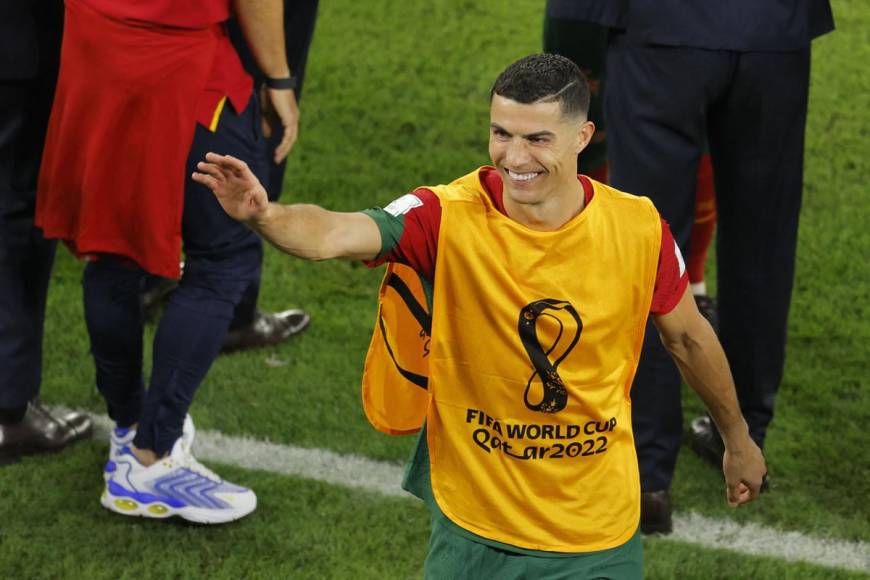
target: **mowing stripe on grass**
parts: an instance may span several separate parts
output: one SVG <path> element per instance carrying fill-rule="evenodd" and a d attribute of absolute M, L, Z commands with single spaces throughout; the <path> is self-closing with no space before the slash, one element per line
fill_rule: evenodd
<path fill-rule="evenodd" d="M 197 431 L 194 448 L 198 459 L 212 461 L 244 468 L 298 476 L 342 486 L 376 492 L 384 495 L 412 497 L 400 488 L 404 467 L 394 463 L 373 460 L 360 456 L 339 454 L 328 450 L 303 448 L 257 440 L 252 438 L 226 435 L 215 431 Z M 711 548 L 728 550 L 750 555 L 772 557 L 789 561 L 801 561 L 823 566 L 859 571 L 870 571 L 870 543 L 819 538 L 798 532 L 786 532 L 754 523 L 741 524 L 730 520 L 710 518 L 692 512 L 674 514 L 674 533 L 661 539 L 679 541 Z M 107 416 L 92 415 L 95 421 L 95 437 L 107 441 L 113 423 Z M 68 409 L 55 406 L 54 411 L 62 412 Z"/>

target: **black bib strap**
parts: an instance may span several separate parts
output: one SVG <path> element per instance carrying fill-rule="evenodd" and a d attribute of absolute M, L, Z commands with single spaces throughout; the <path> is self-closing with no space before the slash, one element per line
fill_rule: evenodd
<path fill-rule="evenodd" d="M 405 282 L 394 272 L 387 278 L 386 285 L 395 290 L 418 323 L 426 336 L 431 336 L 431 328 L 432 320 L 431 316 L 419 302 Z M 383 317 L 379 316 L 378 321 L 385 346 L 397 370 L 405 379 L 423 389 L 428 389 L 428 377 L 404 369 L 397 360 L 388 339 Z"/>
<path fill-rule="evenodd" d="M 427 336 L 431 336 L 431 328 L 432 320 L 431 316 L 421 304 L 417 300 L 410 289 L 402 279 L 397 274 L 392 273 L 387 280 L 386 284 L 397 292 L 420 325 L 425 332 Z"/>
<path fill-rule="evenodd" d="M 381 334 L 388 352 L 396 368 L 403 377 L 417 386 L 425 390 L 428 389 L 428 377 L 414 373 L 403 368 L 400 365 L 396 359 L 387 337 L 387 333 L 382 316 L 379 316 L 378 322 L 380 326 Z"/>

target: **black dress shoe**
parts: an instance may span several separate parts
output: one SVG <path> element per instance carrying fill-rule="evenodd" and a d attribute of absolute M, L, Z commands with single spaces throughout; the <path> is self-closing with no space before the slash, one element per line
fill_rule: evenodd
<path fill-rule="evenodd" d="M 61 418 L 53 417 L 37 400 L 30 403 L 22 420 L 14 424 L 0 425 L 0 464 L 14 462 L 24 455 L 46 452 L 59 451 L 71 443 L 88 436 L 92 430 L 92 420 L 85 414 L 77 412 L 69 412 Z"/>
<path fill-rule="evenodd" d="M 690 447 L 701 459 L 715 467 L 721 470 L 723 463 L 724 447 L 724 443 L 715 425 L 710 417 L 705 415 L 692 420 L 688 435 Z"/>
<path fill-rule="evenodd" d="M 304 311 L 297 309 L 293 309 L 274 313 L 266 313 L 256 310 L 252 323 L 246 326 L 228 331 L 224 339 L 221 352 L 229 352 L 277 344 L 286 340 L 291 336 L 301 332 L 310 324 L 310 317 Z"/>
<path fill-rule="evenodd" d="M 643 492 L 641 495 L 641 517 L 640 526 L 642 534 L 669 534 L 673 531 L 672 514 L 672 506 L 669 490 L 661 490 L 653 492 Z"/>
<path fill-rule="evenodd" d="M 695 302 L 699 311 L 702 315 L 710 324 L 717 334 L 719 329 L 717 307 L 714 299 L 704 295 L 694 295 Z"/>

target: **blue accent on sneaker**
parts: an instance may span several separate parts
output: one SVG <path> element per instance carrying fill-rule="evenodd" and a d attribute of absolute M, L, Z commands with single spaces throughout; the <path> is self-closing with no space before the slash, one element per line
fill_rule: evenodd
<path fill-rule="evenodd" d="M 104 472 L 109 473 L 113 473 L 117 468 L 117 466 L 115 462 L 110 460 L 105 464 L 104 468 Z"/>
<path fill-rule="evenodd" d="M 154 490 L 164 495 L 178 498 L 191 506 L 217 509 L 230 508 L 228 504 L 214 496 L 214 493 L 226 491 L 236 491 L 241 488 L 232 489 L 233 487 L 221 481 L 216 481 L 186 469 L 181 469 L 151 483 Z"/>
<path fill-rule="evenodd" d="M 123 438 L 124 437 L 130 432 L 130 428 L 115 428 L 114 431 L 115 436 L 119 438 Z"/>
<path fill-rule="evenodd" d="M 124 497 L 133 499 L 140 503 L 147 504 L 160 502 L 175 508 L 179 508 L 186 507 L 186 503 L 180 499 L 172 497 L 165 497 L 147 493 L 130 491 L 117 483 L 113 480 L 109 480 L 107 484 L 110 494 L 116 497 Z"/>

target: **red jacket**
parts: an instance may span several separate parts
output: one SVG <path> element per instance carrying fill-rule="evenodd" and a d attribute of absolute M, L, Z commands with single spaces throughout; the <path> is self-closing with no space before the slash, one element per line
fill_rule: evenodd
<path fill-rule="evenodd" d="M 48 238 L 60 238 L 80 257 L 110 254 L 126 257 L 154 275 L 178 278 L 186 159 L 192 142 L 197 119 L 208 118 L 222 94 L 227 94 L 238 111 L 245 107 L 253 82 L 244 72 L 221 23 L 230 15 L 229 0 L 203 0 L 135 2 L 120 0 L 67 0 L 64 37 L 57 91 L 48 130 L 38 186 L 36 222 Z"/>

